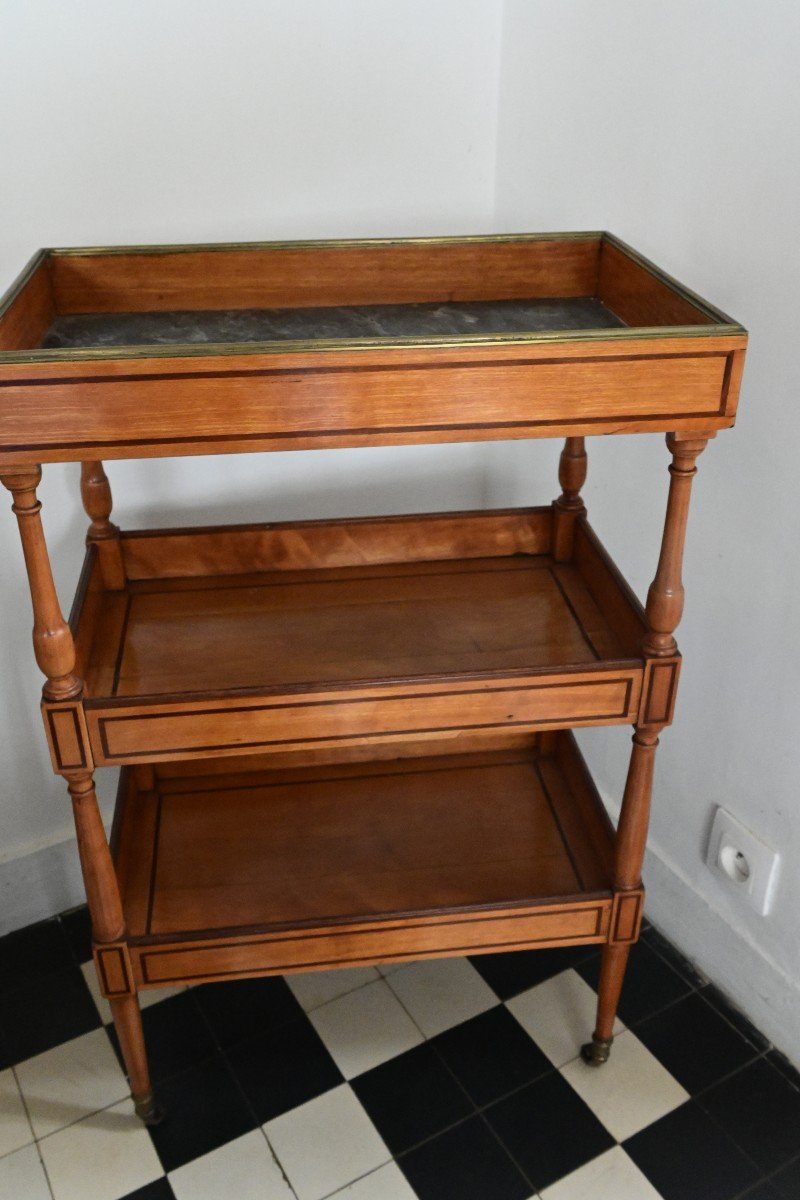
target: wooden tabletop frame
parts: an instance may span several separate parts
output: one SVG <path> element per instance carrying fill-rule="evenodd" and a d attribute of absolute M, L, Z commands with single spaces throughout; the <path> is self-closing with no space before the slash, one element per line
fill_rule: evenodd
<path fill-rule="evenodd" d="M 41 251 L 0 306 L 0 464 L 262 450 L 724 428 L 734 422 L 746 337 L 743 329 L 608 234 L 583 233 L 472 238 L 255 244 L 250 246 L 129 248 Z M 625 328 L 429 338 L 383 338 L 86 349 L 40 349 L 40 338 L 57 313 L 203 308 L 379 303 L 595 295 L 625 322 Z"/>

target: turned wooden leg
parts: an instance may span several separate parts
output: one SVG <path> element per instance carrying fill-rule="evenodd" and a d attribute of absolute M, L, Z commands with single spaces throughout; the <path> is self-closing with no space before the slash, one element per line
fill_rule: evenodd
<path fill-rule="evenodd" d="M 68 745 L 73 760 L 85 764 L 79 769 L 69 769 L 56 752 L 57 769 L 66 777 L 72 801 L 80 860 L 92 924 L 95 959 L 114 973 L 113 988 L 104 977 L 108 972 L 99 971 L 101 988 L 109 997 L 138 1115 L 151 1124 L 160 1118 L 150 1084 L 140 1014 L 127 951 L 125 920 L 116 875 L 96 797 L 89 747 Z M 12 493 L 28 575 L 34 616 L 33 644 L 37 662 L 47 679 L 43 689 L 46 709 L 54 719 L 62 710 L 75 714 L 84 684 L 75 672 L 76 658 L 72 633 L 60 609 L 42 527 L 37 490 L 41 477 L 40 466 L 7 467 L 0 474 L 0 481 Z M 110 493 L 101 464 L 88 464 L 83 473 L 84 500 L 92 521 L 88 539 L 110 547 L 108 579 L 118 578 L 114 562 L 122 563 L 115 527 L 107 520 L 111 510 Z"/>
<path fill-rule="evenodd" d="M 110 1005 L 125 1064 L 137 1116 L 147 1125 L 153 1126 L 160 1123 L 164 1115 L 163 1111 L 156 1101 L 151 1086 L 139 1004 L 136 994 L 119 998 L 109 998 Z"/>
<path fill-rule="evenodd" d="M 103 583 L 108 590 L 124 590 L 126 580 L 120 540 L 120 529 L 110 521 L 112 508 L 111 489 L 101 461 L 87 461 L 81 463 L 81 492 L 84 508 L 91 520 L 87 535 L 87 544 L 97 546 Z"/>
<path fill-rule="evenodd" d="M 641 873 L 649 822 L 655 752 L 664 720 L 649 723 L 649 717 L 641 717 L 633 736 L 633 746 L 616 839 L 613 882 L 616 914 L 626 905 L 628 927 L 621 937 L 613 919 L 609 942 L 603 949 L 599 989 L 597 1022 L 593 1040 L 582 1048 L 582 1058 L 594 1066 L 608 1061 L 613 1035 L 613 1027 L 631 944 L 638 930 L 641 894 Z M 648 593 L 646 612 L 648 627 L 643 644 L 643 652 L 646 659 L 672 658 L 678 653 L 674 633 L 682 615 L 684 592 L 681 574 L 692 482 L 696 471 L 696 461 L 713 434 L 683 435 L 669 434 L 666 439 L 672 458 L 666 515 L 657 571 Z"/>
<path fill-rule="evenodd" d="M 0 475 L 0 482 L 12 493 L 14 513 L 17 517 L 31 595 L 34 618 L 33 641 L 36 660 L 46 678 L 43 693 L 47 700 L 55 702 L 65 701 L 80 696 L 83 682 L 75 673 L 75 650 L 72 635 L 61 611 L 54 583 L 40 515 L 41 506 L 36 494 L 41 478 L 41 467 L 5 468 Z"/>
<path fill-rule="evenodd" d="M 571 437 L 566 439 L 560 458 L 559 467 L 559 481 L 563 491 L 553 505 L 553 545 L 552 554 L 555 561 L 562 562 L 571 560 L 572 554 L 575 520 L 586 511 L 580 493 L 587 474 L 587 457 L 585 449 L 585 441 L 583 437 Z"/>
<path fill-rule="evenodd" d="M 116 995 L 108 995 L 137 1114 L 148 1124 L 157 1124 L 162 1115 L 155 1102 L 150 1081 L 139 1006 L 129 967 L 126 940 L 125 919 L 116 875 L 99 809 L 91 771 L 67 772 L 69 792 L 72 798 L 79 854 L 92 924 L 95 959 L 103 992 L 115 991 Z M 107 962 L 114 973 L 114 987 L 109 989 L 103 964 Z M 128 994 L 117 994 L 127 988 Z"/>
<path fill-rule="evenodd" d="M 644 642 L 644 651 L 647 656 L 661 657 L 675 654 L 677 648 L 674 633 L 682 615 L 684 596 L 681 574 L 692 482 L 697 471 L 696 461 L 707 445 L 708 437 L 703 435 L 684 440 L 671 433 L 666 439 L 673 461 L 669 468 L 671 479 L 660 555 L 656 574 L 647 596 L 646 613 L 649 630 Z"/>
<path fill-rule="evenodd" d="M 591 1041 L 582 1046 L 581 1055 L 584 1061 L 593 1066 L 600 1066 L 608 1060 L 613 1040 L 613 1028 L 630 950 L 630 945 L 607 944 L 602 951 L 601 969 L 599 982 L 596 1027 Z"/>
<path fill-rule="evenodd" d="M 633 736 L 633 745 L 615 844 L 614 879 L 615 900 L 627 899 L 639 911 L 641 884 L 641 871 L 645 850 L 651 802 L 655 752 L 658 742 L 658 728 L 637 728 Z M 630 939 L 619 942 L 612 941 L 603 947 L 598 996 L 597 1022 L 592 1041 L 582 1047 L 582 1058 L 589 1064 L 599 1066 L 608 1060 L 613 1039 L 613 1028 L 630 950 Z"/>

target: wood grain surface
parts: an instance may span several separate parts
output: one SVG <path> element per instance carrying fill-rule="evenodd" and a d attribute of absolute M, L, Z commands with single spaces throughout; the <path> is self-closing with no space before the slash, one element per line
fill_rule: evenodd
<path fill-rule="evenodd" d="M 136 248 L 126 252 L 46 252 L 12 294 L 0 319 L 0 464 L 332 446 L 490 439 L 651 430 L 709 430 L 733 424 L 745 332 L 607 235 L 541 237 L 195 248 Z M 233 345 L 40 351 L 37 342 L 54 313 L 244 309 L 256 308 L 547 298 L 596 297 L 632 328 L 622 329 L 395 339 L 345 339 L 333 346 L 320 339 L 267 343 L 248 353 Z"/>
<path fill-rule="evenodd" d="M 95 558 L 73 618 L 85 686 L 84 705 L 95 761 L 102 763 L 184 755 L 245 754 L 264 748 L 301 753 L 395 739 L 400 742 L 491 730 L 530 732 L 551 725 L 617 723 L 638 712 L 644 664 L 640 645 L 646 632 L 642 612 L 580 515 L 577 519 L 574 562 L 555 562 L 549 552 L 555 508 L 546 508 L 153 532 L 123 536 L 124 567 L 134 575 L 123 593 L 103 587 L 100 563 Z M 264 569 L 236 574 L 250 560 Z"/>
<path fill-rule="evenodd" d="M 128 775 L 121 790 L 117 867 L 132 944 L 189 943 L 224 935 L 228 944 L 260 933 L 275 936 L 276 967 L 311 964 L 323 945 L 350 943 L 350 954 L 371 953 L 365 934 L 384 932 L 380 953 L 403 955 L 411 925 L 423 930 L 428 952 L 451 950 L 453 941 L 468 945 L 471 938 L 507 940 L 512 929 L 524 941 L 526 916 L 543 915 L 543 939 L 572 939 L 580 928 L 588 938 L 601 936 L 597 905 L 586 905 L 587 898 L 610 902 L 611 832 L 570 735 L 563 734 L 552 744 L 557 753 L 506 751 L 343 766 L 186 778 L 174 771 L 156 779 L 155 791 L 140 793 Z M 573 765 L 570 778 L 559 765 L 566 758 Z M 532 924 L 526 936 L 539 937 Z"/>
<path fill-rule="evenodd" d="M 633 349 L 614 344 L 603 354 L 600 343 L 582 345 L 580 354 L 566 354 L 567 347 L 516 347 L 528 353 L 515 357 L 484 346 L 468 360 L 448 346 L 418 351 L 389 349 L 347 363 L 345 351 L 308 353 L 298 366 L 251 354 L 249 364 L 228 359 L 222 368 L 189 371 L 173 369 L 177 360 L 151 362 L 151 371 L 114 372 L 110 361 L 84 379 L 70 371 L 52 378 L 42 370 L 26 379 L 0 381 L 0 455 L 19 461 L 150 456 L 177 453 L 211 453 L 234 444 L 242 449 L 279 448 L 548 436 L 562 428 L 604 433 L 622 428 L 683 429 L 702 419 L 708 429 L 732 424 L 735 399 L 730 390 L 732 339 L 719 339 L 719 347 L 690 340 L 690 347 L 639 344 Z"/>
<path fill-rule="evenodd" d="M 24 273 L 24 281 L 21 285 L 15 301 L 0 315 L 0 358 L 3 352 L 38 346 L 44 334 L 55 318 L 57 311 L 51 283 L 50 266 L 45 254 L 41 253 L 35 256 Z"/>
<path fill-rule="evenodd" d="M 541 240 L 455 241 L 442 243 L 390 242 L 362 246 L 347 242 L 334 246 L 203 249 L 184 252 L 80 255 L 60 254 L 51 259 L 52 285 L 59 313 L 186 310 L 388 304 L 432 301 L 593 296 L 597 278 L 599 237 L 561 239 L 556 237 Z"/>

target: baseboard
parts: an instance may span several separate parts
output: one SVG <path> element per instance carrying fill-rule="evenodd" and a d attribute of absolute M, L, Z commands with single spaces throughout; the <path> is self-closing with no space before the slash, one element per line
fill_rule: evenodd
<path fill-rule="evenodd" d="M 0 863 L 0 936 L 73 907 L 85 901 L 76 841 L 73 836 Z"/>
<path fill-rule="evenodd" d="M 796 1067 L 800 1068 L 800 988 L 747 936 L 737 930 L 695 890 L 676 864 L 672 862 L 652 843 L 647 852 L 645 865 L 646 907 L 648 917 L 673 945 L 724 993 L 727 997 Z M 609 804 L 612 813 L 617 806 Z"/>

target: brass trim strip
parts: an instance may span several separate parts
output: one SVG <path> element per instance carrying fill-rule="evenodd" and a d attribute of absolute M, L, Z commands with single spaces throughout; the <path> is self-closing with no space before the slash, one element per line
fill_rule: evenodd
<path fill-rule="evenodd" d="M 201 358 L 323 352 L 329 353 L 380 350 L 431 349 L 441 347 L 467 348 L 488 345 L 534 345 L 592 342 L 608 340 L 621 341 L 652 339 L 701 338 L 745 335 L 746 331 L 742 326 L 732 323 L 716 325 L 665 326 L 540 332 L 527 334 L 445 335 L 422 338 L 312 339 L 243 343 L 174 344 L 159 346 L 114 347 L 103 349 L 44 349 L 0 352 L 0 364 L 25 364 L 109 361 L 145 358 Z"/>
<path fill-rule="evenodd" d="M 309 375 L 404 373 L 459 369 L 464 366 L 486 369 L 531 368 L 564 363 L 560 358 L 519 358 L 500 360 L 489 357 L 484 359 L 471 359 L 466 365 L 457 359 L 415 362 L 354 364 L 342 366 L 325 362 L 321 364 L 267 367 L 247 366 L 224 369 L 211 364 L 209 369 L 182 372 L 177 376 L 180 380 Z M 0 380 L 0 392 L 5 388 L 68 386 L 77 382 L 81 385 L 160 381 L 171 377 L 168 372 L 143 372 L 131 374 L 116 374 L 109 378 L 105 375 L 59 376 L 26 377 L 21 379 Z M 673 354 L 665 350 L 642 354 L 627 354 L 594 356 L 586 355 L 565 360 L 567 365 L 623 363 L 706 358 L 721 358 L 726 360 L 726 371 L 731 352 L 721 348 L 709 350 L 700 349 L 693 353 Z"/>
<path fill-rule="evenodd" d="M 180 253 L 249 250 L 270 250 L 289 249 L 293 250 L 344 249 L 352 247 L 378 247 L 412 245 L 420 246 L 499 243 L 562 240 L 603 240 L 604 231 L 567 231 L 569 232 L 506 233 L 496 234 L 353 238 L 271 240 L 266 241 L 112 246 L 60 247 L 47 249 L 47 253 L 56 256 L 92 256 L 137 254 L 158 255 Z"/>
<path fill-rule="evenodd" d="M 745 329 L 732 318 L 680 282 L 615 235 L 609 232 L 604 232 L 601 239 L 603 244 L 611 245 L 673 291 L 706 315 L 711 317 L 718 325 L 734 325 L 740 333 L 746 333 Z"/>
<path fill-rule="evenodd" d="M 47 259 L 51 251 L 44 249 L 39 249 L 29 260 L 8 288 L 0 297 L 0 319 L 2 319 L 38 269 Z"/>

